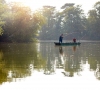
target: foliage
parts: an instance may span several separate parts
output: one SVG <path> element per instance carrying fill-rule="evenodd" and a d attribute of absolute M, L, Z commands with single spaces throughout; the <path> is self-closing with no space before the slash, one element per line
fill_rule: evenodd
<path fill-rule="evenodd" d="M 89 27 L 88 27 L 90 39 L 91 38 L 95 40 L 96 38 L 96 40 L 100 40 L 100 2 L 96 2 L 98 3 L 95 3 L 94 8 L 95 9 L 93 9 L 88 12 L 89 16 L 88 17 Z"/>
<path fill-rule="evenodd" d="M 82 9 L 80 8 L 82 7 L 78 5 L 76 6 L 66 7 L 68 8 L 64 9 L 62 13 L 63 17 L 63 29 L 64 33 L 71 33 L 76 32 L 73 34 L 77 33 L 77 35 L 80 35 L 83 31 L 84 33 L 84 31 L 86 28 L 85 23 L 86 19 Z M 75 35 L 74 37 L 76 37 Z"/>
<path fill-rule="evenodd" d="M 39 39 L 43 39 L 43 40 L 47 39 L 51 39 L 52 36 L 54 31 L 55 25 L 55 14 L 56 10 L 55 12 L 55 7 L 51 6 L 44 6 L 41 10 L 42 15 L 43 14 L 44 17 L 45 15 L 46 23 L 42 28 L 40 32 L 40 36 Z"/>
<path fill-rule="evenodd" d="M 38 29 L 39 31 L 44 22 L 45 21 L 43 16 L 38 12 L 34 12 L 32 15 L 32 12 L 29 7 L 23 6 L 22 4 L 16 3 L 11 3 L 9 10 L 8 14 L 7 12 L 7 17 L 5 17 L 5 21 L 6 21 L 4 28 L 4 34 L 2 35 L 2 39 L 3 41 L 18 42 L 27 42 L 32 41 L 32 38 L 35 37 L 38 32 Z"/>
<path fill-rule="evenodd" d="M 76 5 L 76 7 L 74 4 L 68 5 L 70 4 L 65 4 L 61 7 L 63 7 L 61 11 L 56 11 L 56 9 L 54 7 L 50 6 L 43 7 L 43 8 L 42 12 L 45 17 L 46 17 L 47 23 L 47 24 L 42 27 L 40 34 L 39 39 L 46 40 L 51 40 L 58 39 L 59 35 L 63 33 L 64 35 L 64 39 L 70 39 L 72 40 L 74 38 L 81 40 L 79 39 L 84 39 L 89 40 L 87 39 L 94 40 L 100 40 L 100 24 L 99 26 L 100 22 L 100 2 L 98 2 L 94 5 L 94 9 L 89 11 L 88 15 L 87 17 L 84 13 L 84 10 L 82 10 L 80 5 Z"/>
<path fill-rule="evenodd" d="M 80 35 L 81 38 L 81 33 L 85 32 L 83 31 L 86 30 L 86 18 L 84 14 L 82 8 L 81 10 L 81 6 L 77 5 L 79 6 L 74 6 L 72 5 L 65 8 L 65 9 L 60 12 L 57 12 L 54 7 L 49 7 L 51 6 L 47 7 L 44 7 L 43 10 L 43 14 L 46 18 L 47 20 L 47 24 L 43 26 L 43 27 L 40 33 L 40 39 L 44 39 L 43 40 L 47 39 L 51 40 L 58 39 L 59 35 L 63 33 L 66 34 L 66 33 L 69 34 L 74 32 L 78 34 L 76 35 Z M 69 39 L 71 39 L 70 37 Z"/>
<path fill-rule="evenodd" d="M 3 33 L 3 28 L 2 27 L 4 26 L 5 22 L 3 19 L 4 18 L 4 14 L 6 14 L 6 10 L 7 6 L 5 2 L 5 0 L 0 0 L 0 35 L 4 34 Z"/>
<path fill-rule="evenodd" d="M 44 7 L 40 9 L 33 12 L 32 12 L 30 8 L 25 6 L 21 3 L 16 3 L 16 2 L 8 4 L 3 0 L 0 0 L 0 38 L 0 42 L 29 42 L 34 40 L 38 38 L 38 39 L 43 40 L 57 40 L 62 32 L 64 35 L 64 39 L 71 39 L 72 41 L 72 38 L 80 39 L 84 39 L 99 40 L 100 38 L 100 2 L 98 2 L 94 4 L 94 8 L 88 12 L 88 16 L 85 15 L 83 10 L 80 5 L 76 5 L 73 3 L 67 3 L 63 5 L 59 11 L 56 10 L 56 7 L 50 6 L 42 6 Z"/>

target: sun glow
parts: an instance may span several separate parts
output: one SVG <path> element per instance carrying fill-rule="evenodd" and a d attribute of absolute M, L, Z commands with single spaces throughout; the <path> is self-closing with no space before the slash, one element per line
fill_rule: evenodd
<path fill-rule="evenodd" d="M 27 0 L 5 0 L 8 2 L 6 3 L 15 2 L 19 2 L 26 6 L 30 7 L 31 10 L 36 10 L 42 7 L 44 3 L 40 2 L 38 1 L 40 0 L 33 1 L 35 0 L 29 0 L 31 1 Z"/>
<path fill-rule="evenodd" d="M 49 0 L 7 0 L 5 1 L 9 3 L 10 2 L 20 2 L 27 6 L 29 6 L 32 10 L 36 10 L 40 8 L 43 8 L 41 7 L 46 5 L 47 7 L 47 5 L 56 7 L 56 9 L 60 9 L 65 3 L 75 3 L 75 5 L 81 5 L 83 10 L 86 12 L 91 9 L 92 9 L 93 5 L 99 0 L 90 0 L 92 1 L 88 3 L 87 0 L 82 0 L 84 1 L 78 0 L 66 0 L 68 1 L 64 0 L 58 0 L 60 1 L 56 0 L 51 0 L 53 1 Z"/>
<path fill-rule="evenodd" d="M 30 10 L 34 10 L 33 11 L 41 8 L 46 5 L 47 6 L 48 5 L 53 6 L 57 8 L 63 6 L 61 5 L 65 5 L 63 4 L 64 2 L 62 4 L 59 2 L 58 2 L 55 0 L 52 2 L 49 0 L 5 0 L 8 2 L 6 3 L 15 2 L 20 2 L 26 6 L 30 7 L 32 9 Z M 56 3 L 57 3 L 57 4 L 56 5 Z"/>

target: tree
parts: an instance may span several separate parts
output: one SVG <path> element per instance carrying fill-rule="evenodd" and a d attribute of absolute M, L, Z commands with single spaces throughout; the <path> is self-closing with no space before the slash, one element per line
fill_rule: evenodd
<path fill-rule="evenodd" d="M 62 24 L 63 22 L 62 26 L 63 24 L 63 33 L 67 33 L 68 34 L 73 33 L 73 34 L 77 33 L 76 36 L 72 36 L 75 37 L 80 38 L 83 36 L 81 35 L 84 31 L 85 29 L 86 31 L 86 24 L 85 26 L 86 22 L 86 18 L 84 14 L 82 8 L 81 10 L 81 6 L 77 5 L 78 6 L 72 6 L 66 7 L 62 12 L 63 20 Z"/>
<path fill-rule="evenodd" d="M 88 13 L 88 17 L 89 27 L 88 27 L 90 38 L 95 39 L 93 40 L 97 39 L 100 40 L 100 2 L 97 2 L 96 4 L 95 2 L 94 9 L 90 10 Z"/>
<path fill-rule="evenodd" d="M 58 39 L 59 35 L 61 35 L 63 31 L 61 30 L 63 30 L 62 25 L 63 17 L 61 12 L 57 12 L 55 18 L 55 24 L 54 35 L 54 39 Z"/>
<path fill-rule="evenodd" d="M 4 19 L 3 21 L 4 15 L 5 14 L 7 10 L 6 11 L 7 5 L 5 2 L 5 0 L 0 0 L 0 35 L 4 34 L 3 33 L 3 27 L 5 23 Z"/>
<path fill-rule="evenodd" d="M 55 25 L 55 7 L 51 6 L 44 6 L 42 10 L 41 11 L 42 15 L 43 13 L 43 17 L 44 15 L 46 19 L 46 23 L 42 28 L 40 32 L 40 34 L 39 39 L 43 39 L 43 40 L 47 39 L 51 40 L 49 39 L 53 39 L 54 38 L 50 38 L 54 36 L 53 33 L 54 33 Z"/>
<path fill-rule="evenodd" d="M 32 41 L 33 37 L 37 35 L 35 34 L 38 34 L 38 30 L 40 30 L 40 27 L 43 25 L 44 21 L 45 21 L 43 16 L 38 12 L 36 12 L 32 13 L 29 7 L 24 6 L 20 3 L 11 3 L 8 14 L 8 17 L 5 18 L 6 24 L 5 22 L 4 33 L 2 37 L 4 41 L 17 42 L 27 42 Z"/>

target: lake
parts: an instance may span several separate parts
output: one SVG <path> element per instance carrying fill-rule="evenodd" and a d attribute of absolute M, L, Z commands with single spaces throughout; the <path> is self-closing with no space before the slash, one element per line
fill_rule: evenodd
<path fill-rule="evenodd" d="M 86 41 L 88 42 L 82 42 L 80 46 L 55 46 L 53 42 L 49 42 L 31 43 L 0 43 L 0 90 L 100 90 L 100 46 L 100 42 L 90 42 Z"/>

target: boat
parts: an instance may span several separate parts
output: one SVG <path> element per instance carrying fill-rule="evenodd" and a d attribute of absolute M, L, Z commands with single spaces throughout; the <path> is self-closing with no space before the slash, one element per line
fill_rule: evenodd
<path fill-rule="evenodd" d="M 71 46 L 80 45 L 82 43 L 78 42 L 68 42 L 64 43 L 54 42 L 55 45 L 60 46 Z"/>

